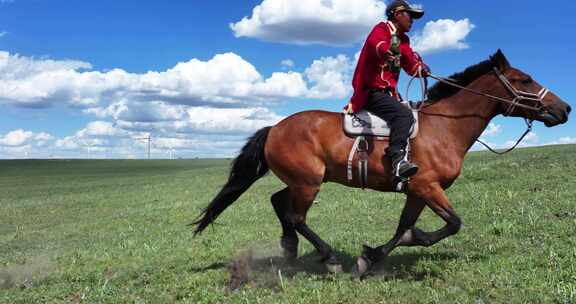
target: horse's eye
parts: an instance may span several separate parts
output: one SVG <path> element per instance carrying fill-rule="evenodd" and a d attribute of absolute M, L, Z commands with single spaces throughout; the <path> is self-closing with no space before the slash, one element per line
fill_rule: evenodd
<path fill-rule="evenodd" d="M 531 84 L 533 81 L 533 79 L 529 77 L 530 78 L 523 79 L 521 82 L 524 84 Z"/>

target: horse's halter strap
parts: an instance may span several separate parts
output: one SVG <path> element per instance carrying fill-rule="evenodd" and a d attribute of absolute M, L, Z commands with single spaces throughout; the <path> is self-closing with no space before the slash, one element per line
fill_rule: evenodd
<path fill-rule="evenodd" d="M 521 91 L 516 89 L 505 76 L 501 73 L 499 69 L 495 68 L 494 67 L 494 71 L 502 83 L 507 89 L 514 97 L 513 101 L 506 100 L 506 102 L 510 104 L 506 111 L 502 114 L 509 117 L 516 107 L 520 107 L 536 111 L 540 111 L 544 108 L 543 105 L 543 101 L 546 96 L 550 91 L 546 88 L 542 87 L 542 89 L 536 94 L 528 92 Z M 536 107 L 534 107 L 519 103 L 523 100 L 530 101 L 536 101 Z"/>

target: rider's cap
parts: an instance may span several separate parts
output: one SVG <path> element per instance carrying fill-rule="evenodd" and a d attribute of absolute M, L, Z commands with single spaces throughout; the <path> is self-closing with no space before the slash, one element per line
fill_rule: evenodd
<path fill-rule="evenodd" d="M 393 17 L 395 13 L 401 11 L 405 11 L 409 13 L 412 17 L 413 19 L 417 19 L 421 18 L 424 14 L 424 10 L 411 6 L 407 1 L 401 0 L 395 0 L 387 6 L 386 13 L 387 17 L 389 18 Z"/>

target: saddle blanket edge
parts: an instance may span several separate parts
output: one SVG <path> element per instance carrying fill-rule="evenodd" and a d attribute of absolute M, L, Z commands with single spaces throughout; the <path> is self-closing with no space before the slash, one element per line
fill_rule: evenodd
<path fill-rule="evenodd" d="M 364 110 L 351 114 L 343 114 L 344 123 L 343 124 L 345 133 L 352 136 L 365 136 L 386 137 L 390 137 L 390 130 L 386 121 L 371 113 L 365 110 Z M 412 110 L 415 119 L 415 123 L 412 129 L 410 138 L 412 139 L 416 137 L 418 133 L 419 124 L 418 111 Z"/>

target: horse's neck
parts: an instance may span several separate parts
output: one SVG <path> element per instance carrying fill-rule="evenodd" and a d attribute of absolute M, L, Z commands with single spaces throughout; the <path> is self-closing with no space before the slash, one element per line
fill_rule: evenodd
<path fill-rule="evenodd" d="M 462 156 L 468 151 L 485 130 L 492 119 L 499 114 L 499 105 L 497 101 L 490 100 L 489 98 L 461 90 L 455 95 L 439 101 L 435 104 L 423 110 L 423 116 L 426 116 L 430 126 L 436 134 L 441 134 L 443 144 L 453 148 Z M 471 84 L 468 88 L 487 94 L 492 94 L 496 96 L 507 96 L 506 92 L 500 84 L 495 82 L 495 78 L 488 76 L 483 76 Z"/>

